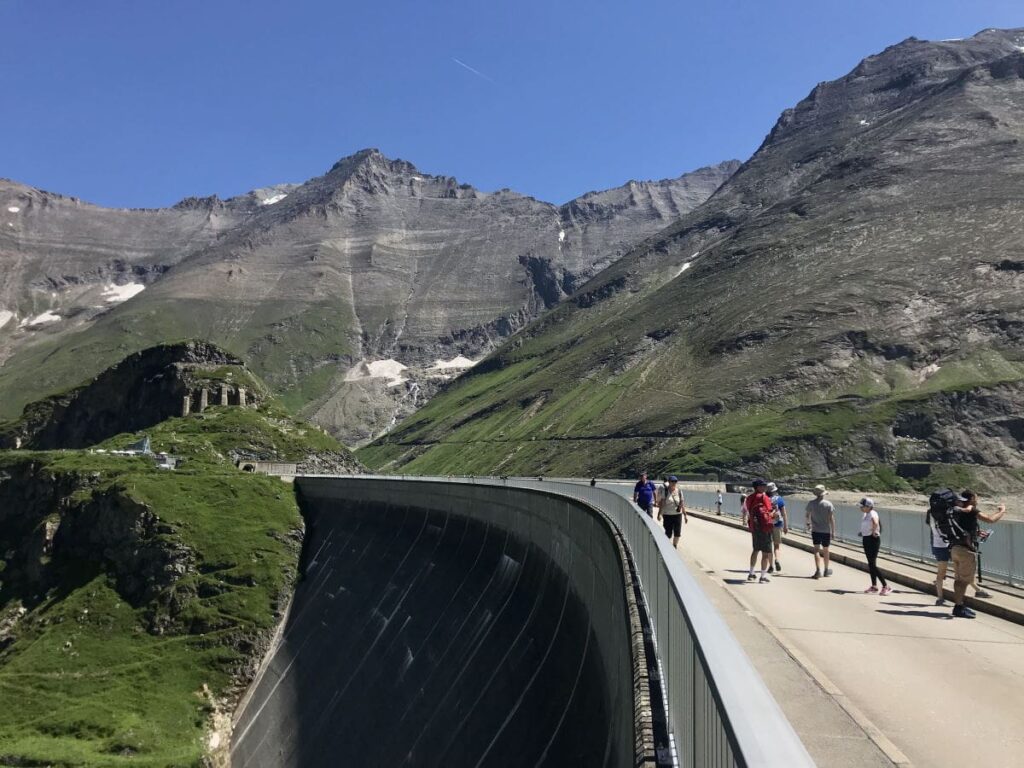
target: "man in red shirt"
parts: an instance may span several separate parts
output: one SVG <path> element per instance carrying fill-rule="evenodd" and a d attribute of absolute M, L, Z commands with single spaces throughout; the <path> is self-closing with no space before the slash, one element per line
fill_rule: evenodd
<path fill-rule="evenodd" d="M 770 581 L 767 572 L 771 560 L 772 546 L 773 509 L 771 499 L 766 493 L 767 483 L 762 479 L 756 479 L 753 484 L 754 492 L 747 497 L 742 510 L 742 521 L 747 524 L 752 536 L 752 551 L 749 562 L 748 582 L 757 580 L 754 570 L 758 554 L 761 554 L 761 572 L 759 581 L 764 584 Z"/>

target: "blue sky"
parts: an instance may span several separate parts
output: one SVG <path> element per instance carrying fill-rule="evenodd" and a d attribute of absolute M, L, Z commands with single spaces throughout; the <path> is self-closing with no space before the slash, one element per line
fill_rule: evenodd
<path fill-rule="evenodd" d="M 816 83 L 843 75 L 864 57 L 911 35 L 927 39 L 968 36 L 984 28 L 1024 26 L 1024 3 L 955 0 L 840 0 L 567 1 L 441 0 L 306 1 L 226 0 L 0 0 L 0 175 L 105 205 L 160 207 L 192 194 L 231 196 L 251 188 L 320 175 L 340 157 L 372 145 L 429 173 L 451 175 L 486 190 L 508 187 L 558 204 L 581 193 L 637 179 L 662 178 L 727 158 L 748 158 L 782 111 L 806 95 Z"/>

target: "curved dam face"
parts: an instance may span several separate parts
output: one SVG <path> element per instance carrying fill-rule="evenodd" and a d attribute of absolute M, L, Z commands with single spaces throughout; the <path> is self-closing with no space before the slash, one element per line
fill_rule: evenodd
<path fill-rule="evenodd" d="M 608 522 L 596 512 L 578 503 L 522 489 L 448 483 L 317 478 L 297 479 L 308 523 L 302 575 L 280 643 L 242 709 L 234 730 L 231 761 L 234 766 L 621 766 L 634 765 L 634 692 L 629 613 L 620 553 Z"/>

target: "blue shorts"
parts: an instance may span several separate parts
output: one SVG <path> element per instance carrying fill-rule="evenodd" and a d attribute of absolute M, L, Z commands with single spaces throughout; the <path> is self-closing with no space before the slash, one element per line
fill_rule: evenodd
<path fill-rule="evenodd" d="M 826 548 L 830 547 L 831 532 L 820 532 L 812 531 L 812 544 Z"/>
<path fill-rule="evenodd" d="M 940 547 L 932 546 L 933 555 L 936 561 L 941 562 L 950 562 L 950 551 L 948 547 Z"/>

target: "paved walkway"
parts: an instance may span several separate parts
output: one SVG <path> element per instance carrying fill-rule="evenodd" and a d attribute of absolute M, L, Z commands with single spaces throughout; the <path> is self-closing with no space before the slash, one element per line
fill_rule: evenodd
<path fill-rule="evenodd" d="M 820 765 L 879 765 L 879 754 L 859 737 L 877 727 L 874 743 L 887 750 L 888 758 L 920 766 L 1020 766 L 1024 756 L 1024 627 L 981 613 L 976 620 L 952 619 L 948 608 L 935 607 L 933 596 L 897 585 L 887 598 L 862 593 L 869 584 L 866 572 L 836 564 L 832 578 L 812 580 L 813 558 L 805 552 L 784 546 L 779 559 L 784 569 L 767 584 L 745 582 L 750 536 L 743 531 L 692 517 L 680 544 L 684 561 L 706 573 L 703 583 Z M 787 701 L 787 697 L 820 696 L 787 672 L 778 674 L 764 635 L 751 628 L 749 620 L 757 620 L 786 650 L 790 658 L 774 656 L 781 670 L 794 658 L 817 683 L 818 690 L 858 721 L 861 732 L 846 737 L 831 726 L 822 725 L 822 744 L 816 744 L 814 719 L 824 717 L 828 708 Z M 723 591 L 743 610 L 735 612 L 722 604 Z"/>

